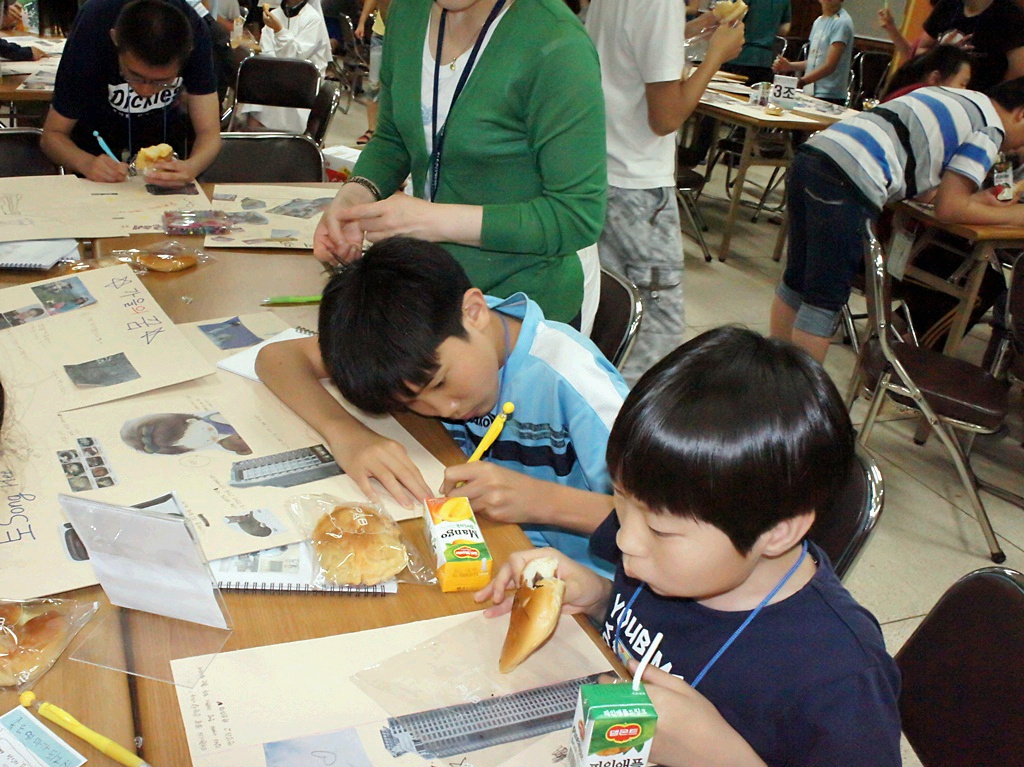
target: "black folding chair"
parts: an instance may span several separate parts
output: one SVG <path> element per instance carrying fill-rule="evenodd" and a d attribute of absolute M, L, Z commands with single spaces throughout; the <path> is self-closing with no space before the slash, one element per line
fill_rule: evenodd
<path fill-rule="evenodd" d="M 41 129 L 35 128 L 0 128 L 0 177 L 51 175 L 63 174 L 63 169 L 51 162 L 42 151 L 40 147 Z"/>
<path fill-rule="evenodd" d="M 590 336 L 594 343 L 611 363 L 621 370 L 631 349 L 642 320 L 643 306 L 640 293 L 634 284 L 625 278 L 602 267 L 599 302 Z"/>
<path fill-rule="evenodd" d="M 199 181 L 209 183 L 263 183 L 318 182 L 325 180 L 323 155 L 319 147 L 308 136 L 283 133 L 222 133 L 221 149 L 216 159 L 199 177 Z"/>
<path fill-rule="evenodd" d="M 317 67 L 307 60 L 262 56 L 256 56 L 244 59 L 239 66 L 235 92 L 235 104 L 229 123 L 229 132 L 239 123 L 238 104 L 251 104 L 302 109 L 313 109 L 319 92 L 321 79 Z"/>

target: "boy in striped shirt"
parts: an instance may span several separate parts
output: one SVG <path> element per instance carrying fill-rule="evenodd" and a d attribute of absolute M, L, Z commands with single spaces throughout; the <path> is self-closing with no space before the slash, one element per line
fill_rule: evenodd
<path fill-rule="evenodd" d="M 934 203 L 936 218 L 951 223 L 1024 225 L 1024 206 L 998 201 L 989 191 L 978 191 L 998 154 L 1024 147 L 1024 77 L 999 84 L 986 95 L 974 91 L 936 87 L 923 88 L 838 123 L 812 137 L 798 151 L 787 178 L 790 222 L 788 261 L 771 309 L 771 336 L 796 343 L 822 362 L 850 292 L 851 280 L 863 257 L 866 221 L 877 219 L 884 205 L 907 199 Z"/>

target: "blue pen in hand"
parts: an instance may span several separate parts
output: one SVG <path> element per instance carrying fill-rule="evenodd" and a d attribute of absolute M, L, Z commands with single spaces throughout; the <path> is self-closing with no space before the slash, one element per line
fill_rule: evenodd
<path fill-rule="evenodd" d="M 120 160 L 115 155 L 105 141 L 95 129 L 92 134 L 96 139 L 103 152 L 116 162 L 120 163 Z"/>

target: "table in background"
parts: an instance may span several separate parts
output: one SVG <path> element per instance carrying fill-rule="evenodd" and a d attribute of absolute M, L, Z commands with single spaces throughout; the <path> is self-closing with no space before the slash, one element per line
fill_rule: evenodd
<path fill-rule="evenodd" d="M 716 121 L 745 128 L 745 135 L 740 157 L 740 162 L 730 199 L 730 205 L 719 248 L 719 260 L 724 261 L 728 255 L 735 219 L 738 211 L 748 169 L 753 165 L 788 168 L 792 160 L 793 150 L 791 139 L 781 142 L 782 155 L 776 157 L 764 156 L 759 153 L 760 138 L 769 131 L 776 130 L 791 132 L 813 133 L 823 129 L 845 117 L 846 113 L 840 115 L 812 112 L 787 113 L 786 118 L 753 115 L 749 113 L 750 107 L 742 97 L 735 94 L 717 92 L 712 96 L 705 96 L 699 103 L 695 111 Z M 781 252 L 781 243 L 786 233 L 781 230 L 776 247 L 776 253 Z M 710 92 L 714 90 L 713 82 L 709 87 Z"/>
<path fill-rule="evenodd" d="M 990 264 L 998 266 L 997 249 L 1024 249 L 1024 226 L 972 225 L 943 223 L 936 218 L 932 207 L 914 203 L 900 202 L 894 206 L 895 214 L 894 231 L 904 228 L 909 219 L 924 224 L 923 230 L 915 240 L 904 274 L 933 289 L 959 299 L 956 314 L 943 349 L 944 354 L 954 355 L 962 343 L 985 271 Z M 913 265 L 913 257 L 943 232 L 967 239 L 970 249 L 962 254 L 965 258 L 963 266 L 946 280 Z"/>
<path fill-rule="evenodd" d="M 444 594 L 435 586 L 401 585 L 398 594 L 368 597 L 340 594 L 223 592 L 234 629 L 225 651 L 358 631 L 479 610 L 471 594 Z M 65 654 L 37 686 L 43 699 L 50 690 L 54 701 L 81 715 L 83 721 L 126 745 L 131 745 L 133 715 L 142 744 L 141 755 L 157 767 L 182 767 L 191 763 L 175 690 L 172 685 L 98 669 L 68 660 Z M 322 266 L 306 251 L 210 250 L 211 261 L 179 274 L 145 274 L 142 281 L 175 323 L 190 322 L 259 311 L 259 299 L 272 294 L 319 294 L 326 279 Z M 466 459 L 438 421 L 402 413 L 397 419 L 446 466 Z M 498 568 L 513 551 L 531 547 L 528 540 L 517 525 L 493 523 L 481 517 L 481 527 Z M 167 235 L 137 235 L 95 242 L 94 256 L 108 255 L 111 250 L 145 246 Z M 315 327 L 317 307 L 274 308 L 286 322 Z M 425 546 L 421 521 L 412 520 L 401 523 L 407 537 Z M 599 634 L 584 618 L 579 622 L 603 649 Z M 0 697 L 0 711 L 17 704 L 12 693 Z M 67 742 L 84 752 L 95 753 L 68 735 Z M 108 766 L 116 763 L 97 755 L 94 764 Z M 199 244 L 201 238 L 175 238 Z M 50 271 L 35 278 L 44 279 L 56 275 Z M 7 284 L 28 281 L 21 275 Z M 101 593 L 97 586 L 86 592 Z"/>

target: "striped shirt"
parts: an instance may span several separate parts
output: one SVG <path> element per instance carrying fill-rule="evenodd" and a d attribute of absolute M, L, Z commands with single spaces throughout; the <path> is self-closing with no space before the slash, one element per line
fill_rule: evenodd
<path fill-rule="evenodd" d="M 938 186 L 944 171 L 950 170 L 968 178 L 980 187 L 997 156 L 1005 133 L 1003 125 L 989 98 L 979 92 L 941 87 L 925 87 L 886 103 L 881 106 L 839 122 L 809 139 L 806 147 L 831 159 L 872 205 L 880 210 L 887 203 L 917 196 Z"/>

